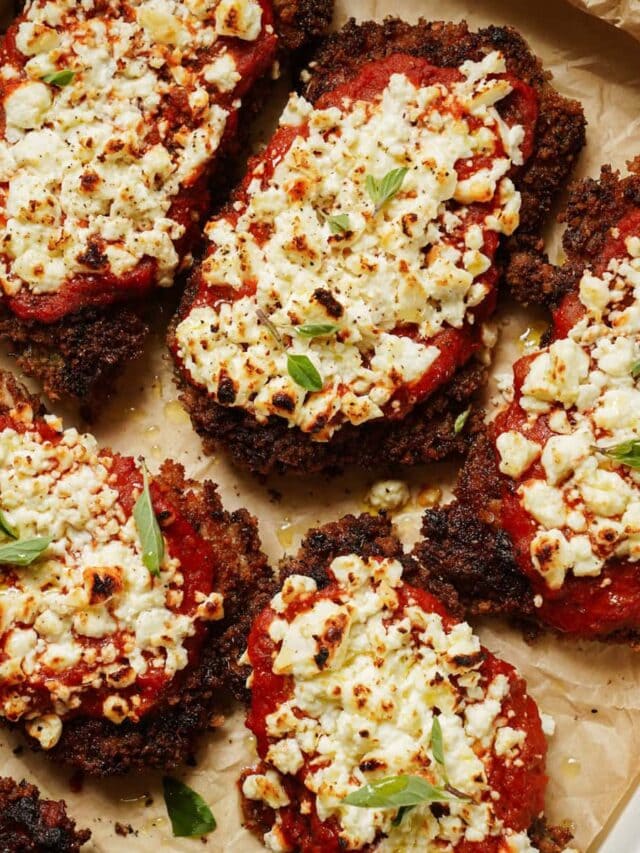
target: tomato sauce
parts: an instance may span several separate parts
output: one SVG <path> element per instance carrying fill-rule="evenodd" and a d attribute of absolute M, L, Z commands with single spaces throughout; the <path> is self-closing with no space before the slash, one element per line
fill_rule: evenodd
<path fill-rule="evenodd" d="M 35 294 L 25 284 L 17 294 L 5 297 L 6 304 L 19 319 L 49 324 L 86 308 L 103 308 L 115 303 L 145 299 L 157 285 L 156 260 L 144 255 L 132 269 L 117 277 L 98 263 L 94 271 L 75 274 L 55 292 Z M 254 42 L 222 36 L 198 61 L 202 65 L 209 63 L 224 50 L 233 56 L 240 79 L 232 91 L 218 94 L 214 102 L 229 112 L 220 148 L 226 151 L 236 134 L 239 116 L 237 103 L 270 68 L 276 56 L 278 39 L 273 30 L 274 13 L 271 0 L 259 0 L 262 10 L 262 32 Z M 167 216 L 185 227 L 184 235 L 173 242 L 181 260 L 193 248 L 201 233 L 201 223 L 210 208 L 209 185 L 217 159 L 215 152 L 210 162 L 184 185 L 173 198 Z M 17 49 L 15 37 L 22 18 L 18 18 L 7 31 L 0 48 L 0 65 L 6 61 L 23 67 L 27 60 Z M 183 124 L 183 115 L 176 105 L 170 103 L 162 109 L 162 120 L 170 124 Z M 0 82 L 0 97 L 8 93 L 7 84 Z M 4 111 L 1 111 L 0 133 L 4 135 Z M 4 257 L 10 269 L 10 259 Z"/>
<path fill-rule="evenodd" d="M 151 478 L 150 489 L 154 511 L 161 524 L 167 554 L 180 561 L 184 582 L 180 588 L 183 593 L 182 603 L 173 610 L 186 614 L 193 613 L 197 605 L 196 597 L 199 592 L 207 596 L 213 591 L 216 575 L 216 563 L 211 547 L 173 503 L 167 489 Z M 150 667 L 146 673 L 137 677 L 131 687 L 115 689 L 107 686 L 81 692 L 81 705 L 66 716 L 101 717 L 103 700 L 115 692 L 128 699 L 136 695 L 141 701 L 136 711 L 141 717 L 154 708 L 181 677 L 179 672 L 172 680 L 163 670 Z M 113 486 L 118 492 L 120 502 L 127 516 L 131 516 L 135 502 L 134 490 L 140 491 L 143 485 L 141 473 L 134 458 L 103 451 L 100 459 L 110 458 L 112 462 Z M 51 709 L 51 697 L 45 685 L 48 679 L 71 686 L 80 685 L 93 669 L 84 662 L 64 672 L 42 671 L 38 677 L 31 676 L 23 685 L 24 691 L 34 697 L 33 708 L 47 714 Z M 3 415 L 0 419 L 0 430 L 12 428 L 21 433 L 35 429 L 47 440 L 57 444 L 63 436 L 42 420 L 27 424 Z M 123 635 L 117 632 L 98 639 L 76 636 L 74 640 L 85 647 L 101 648 L 104 644 L 115 644 L 124 665 Z M 190 663 L 195 664 L 206 633 L 206 623 L 199 621 L 195 623 L 195 634 L 185 640 Z M 11 579 L 5 570 L 3 574 L 3 583 L 10 583 Z M 0 704 L 3 700 L 3 691 L 0 685 Z M 0 638 L 0 649 L 4 644 L 5 636 Z"/>
<path fill-rule="evenodd" d="M 545 762 L 547 746 L 536 704 L 527 694 L 525 682 L 511 665 L 495 657 L 483 648 L 483 660 L 479 668 L 486 686 L 500 673 L 510 681 L 510 692 L 503 702 L 503 714 L 513 713 L 508 724 L 525 731 L 526 738 L 519 755 L 522 764 L 508 764 L 492 753 L 485 763 L 489 785 L 501 795 L 493 804 L 494 811 L 507 828 L 517 832 L 526 831 L 543 809 L 546 785 Z M 246 724 L 256 737 L 259 757 L 264 760 L 272 741 L 267 732 L 266 718 L 293 694 L 294 686 L 292 677 L 273 674 L 272 666 L 279 645 L 269 637 L 269 626 L 276 617 L 290 621 L 300 612 L 310 609 L 320 599 L 336 599 L 343 591 L 340 586 L 333 584 L 320 591 L 299 597 L 280 615 L 268 606 L 255 620 L 248 640 L 248 652 L 253 669 L 252 700 Z M 291 848 L 302 853 L 342 853 L 344 849 L 339 836 L 340 828 L 336 820 L 320 821 L 317 814 L 314 795 L 303 784 L 309 768 L 309 759 L 295 776 L 282 776 L 282 783 L 292 804 L 279 809 L 281 831 Z M 439 600 L 426 591 L 404 584 L 397 589 L 400 610 L 415 604 L 425 611 L 439 614 L 447 631 L 457 623 Z M 489 837 L 480 843 L 461 842 L 455 847 L 456 853 L 499 853 L 504 850 L 504 839 Z M 274 812 L 264 806 L 262 818 L 273 821 Z M 261 763 L 253 772 L 264 772 L 269 766 Z M 299 806 L 306 802 L 304 814 Z M 375 850 L 375 844 L 364 849 Z"/>
<path fill-rule="evenodd" d="M 559 631 L 589 637 L 601 636 L 627 629 L 637 629 L 640 624 L 640 565 L 620 559 L 609 560 L 598 577 L 578 577 L 568 574 L 560 588 L 554 591 L 548 587 L 543 577 L 534 567 L 530 554 L 531 543 L 538 529 L 535 521 L 523 507 L 516 493 L 519 483 L 505 476 L 503 482 L 501 525 L 510 536 L 518 564 L 531 583 L 533 594 L 542 598 L 542 605 L 536 609 L 536 618 Z M 518 360 L 514 366 L 514 402 L 493 422 L 492 431 L 494 442 L 501 433 L 510 430 L 520 431 L 543 446 L 553 433 L 548 425 L 546 416 L 542 415 L 531 425 L 526 425 L 527 415 L 519 404 L 521 389 L 531 362 L 538 355 L 534 353 Z M 625 240 L 640 233 L 640 210 L 635 210 L 622 218 L 614 234 L 610 234 L 594 267 L 594 274 L 599 275 L 606 270 L 611 259 L 626 257 Z M 553 314 L 553 340 L 564 338 L 586 313 L 577 289 L 566 294 Z M 526 478 L 546 479 L 544 470 L 539 460 L 526 471 Z"/>
<path fill-rule="evenodd" d="M 469 310 L 467 320 L 461 328 L 448 327 L 430 339 L 419 339 L 426 345 L 436 346 L 441 353 L 422 377 L 398 390 L 384 408 L 385 416 L 391 419 L 402 418 L 418 403 L 425 399 L 450 380 L 458 368 L 464 365 L 481 347 L 481 324 L 494 312 L 496 301 L 496 291 L 499 273 L 495 258 L 500 241 L 495 231 L 483 227 L 483 252 L 493 264 L 477 281 L 486 284 L 487 294 L 481 304 Z M 449 88 L 464 76 L 455 67 L 437 67 L 420 57 L 399 53 L 380 60 L 365 63 L 355 77 L 321 96 L 314 105 L 316 109 L 342 108 L 345 100 L 373 101 L 387 86 L 393 74 L 404 74 L 416 87 L 440 84 Z M 299 126 L 281 126 L 275 133 L 264 151 L 250 161 L 246 176 L 223 214 L 229 221 L 235 222 L 248 203 L 248 187 L 257 176 L 265 188 L 277 165 L 298 137 L 307 137 L 309 130 L 307 123 Z M 532 87 L 509 74 L 505 74 L 514 90 L 505 101 L 503 118 L 508 125 L 523 124 L 525 133 L 522 150 L 525 161 L 531 156 L 539 108 L 537 93 Z M 462 218 L 462 224 L 448 242 L 464 251 L 465 234 L 470 225 L 482 223 L 500 205 L 493 200 L 487 204 L 455 205 L 453 210 Z M 205 304 L 216 305 L 223 301 L 233 301 L 247 294 L 247 287 L 236 291 L 222 283 L 211 287 L 201 274 L 194 306 Z M 506 155 L 502 143 L 498 140 L 495 153 L 490 157 L 482 155 L 456 163 L 456 171 L 462 180 L 491 165 L 494 159 Z M 393 333 L 417 338 L 415 328 L 400 326 Z M 264 233 L 254 235 L 260 244 L 269 238 L 268 230 L 263 229 Z M 469 116 L 469 125 L 480 121 Z M 215 246 L 210 246 L 209 253 L 215 252 Z"/>

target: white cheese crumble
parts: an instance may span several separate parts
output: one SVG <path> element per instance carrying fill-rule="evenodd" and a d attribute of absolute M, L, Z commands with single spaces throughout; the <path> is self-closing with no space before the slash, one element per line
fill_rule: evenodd
<path fill-rule="evenodd" d="M 313 795 L 319 820 L 337 819 L 344 849 L 357 850 L 375 842 L 375 849 L 387 853 L 432 847 L 454 848 L 462 840 L 481 842 L 489 836 L 499 836 L 517 847 L 518 837 L 497 818 L 486 770 L 494 761 L 516 761 L 527 734 L 501 709 L 511 690 L 510 680 L 502 673 L 490 679 L 481 672 L 483 657 L 479 640 L 466 622 L 447 626 L 437 613 L 424 611 L 415 601 L 399 608 L 402 567 L 396 560 L 378 558 L 368 560 L 352 555 L 335 558 L 329 569 L 339 588 L 331 587 L 330 597 L 314 598 L 288 622 L 285 609 L 299 598 L 303 602 L 318 589 L 309 577 L 291 576 L 271 605 L 277 615 L 267 630 L 278 647 L 272 662 L 273 673 L 292 677 L 291 694 L 265 719 L 270 745 L 262 769 L 247 776 L 242 786 L 245 797 L 262 801 L 275 809 L 290 802 L 282 785 L 283 776 L 296 775 Z M 407 813 L 398 827 L 392 824 L 397 810 L 363 809 L 343 804 L 346 795 L 384 775 L 418 774 L 435 784 L 445 784 L 430 743 L 433 720 L 436 712 L 442 729 L 446 770 L 450 783 L 474 799 L 449 801 L 447 814 L 437 818 L 426 804 Z M 273 827 L 263 839 L 271 851 L 288 850 L 277 816 Z"/>
<path fill-rule="evenodd" d="M 512 88 L 500 74 L 506 70 L 502 56 L 495 51 L 479 62 L 464 62 L 459 83 L 416 86 L 403 74 L 392 74 L 385 89 L 371 101 L 344 100 L 342 106 L 316 110 L 303 98 L 293 94 L 281 119 L 281 128 L 302 129 L 286 152 L 277 156 L 273 174 L 266 178 L 264 162 L 247 179 L 247 195 L 236 203 L 234 215 L 219 216 L 206 227 L 211 248 L 200 269 L 201 295 L 176 330 L 176 353 L 190 379 L 207 390 L 221 404 L 243 407 L 262 423 L 277 415 L 318 440 L 327 440 L 343 423 L 360 424 L 395 410 L 397 389 L 414 387 L 441 355 L 432 338 L 447 327 L 462 328 L 491 289 L 485 274 L 491 266 L 491 251 L 486 248 L 486 233 L 511 234 L 519 223 L 520 195 L 507 175 L 514 164 L 522 164 L 523 127 L 507 127 L 496 107 Z M 288 375 L 287 354 L 306 355 L 321 375 L 323 389 L 309 394 Z M 366 188 L 367 175 L 379 180 L 396 168 L 408 169 L 398 193 L 378 210 Z M 299 337 L 292 326 L 329 323 L 338 330 L 315 339 Z M 472 218 L 468 205 L 483 202 L 479 218 Z M 267 324 L 257 320 L 265 315 L 277 329 L 282 347 Z M 490 167 L 473 166 L 478 156 L 490 157 Z M 458 178 L 461 163 L 471 167 L 471 176 Z M 410 325 L 416 334 L 398 334 L 399 327 Z M 217 297 L 221 285 L 230 295 Z"/>
<path fill-rule="evenodd" d="M 162 286 L 170 285 L 181 260 L 176 244 L 185 234 L 185 215 L 171 205 L 199 179 L 216 153 L 231 113 L 240 106 L 231 97 L 239 79 L 231 36 L 252 42 L 262 34 L 262 10 L 257 0 L 223 0 L 219 3 L 172 0 L 111 0 L 96 15 L 93 3 L 69 3 L 64 0 L 28 2 L 16 30 L 16 44 L 26 60 L 4 65 L 0 73 L 11 80 L 5 85 L 3 103 L 6 122 L 0 145 L 0 182 L 4 187 L 2 196 L 0 286 L 12 296 L 25 287 L 38 294 L 55 292 L 76 275 L 95 273 L 124 276 L 145 259 L 155 262 L 155 280 Z M 45 84 L 43 76 L 70 70 L 74 77 L 65 85 Z"/>
<path fill-rule="evenodd" d="M 408 503 L 411 497 L 409 486 L 404 481 L 396 480 L 386 480 L 376 482 L 371 488 L 367 494 L 366 501 L 371 508 L 378 510 L 384 510 L 391 511 L 400 509 Z"/>
<path fill-rule="evenodd" d="M 554 342 L 535 357 L 524 381 L 519 404 L 529 417 L 520 430 L 503 431 L 496 440 L 501 472 L 521 482 L 517 491 L 523 506 L 538 526 L 529 548 L 533 565 L 551 589 L 561 588 L 567 575 L 598 577 L 609 559 L 622 559 L 637 562 L 640 558 L 640 473 L 598 451 L 640 439 L 640 389 L 631 369 L 640 359 L 640 242 L 633 236 L 626 241 L 628 256 L 612 259 L 600 277 L 586 269 L 580 282 L 579 296 L 586 314 L 569 332 L 567 337 Z M 543 442 L 526 434 L 540 416 L 546 419 L 553 434 Z M 539 458 L 544 476 L 526 477 L 526 470 Z"/>
<path fill-rule="evenodd" d="M 201 594 L 194 612 L 180 612 L 184 581 L 179 560 L 166 553 L 158 577 L 153 577 L 142 561 L 142 551 L 133 516 L 123 508 L 112 474 L 112 456 L 100 452 L 94 438 L 71 429 L 63 431 L 57 418 L 47 418 L 49 427 L 56 431 L 54 438 L 44 438 L 33 423 L 31 410 L 24 405 L 13 414 L 16 428 L 6 427 L 0 431 L 0 505 L 7 520 L 25 540 L 38 536 L 51 537 L 51 544 L 37 561 L 26 567 L 3 566 L 0 576 L 0 715 L 10 721 L 26 720 L 29 733 L 47 750 L 59 741 L 65 716 L 81 707 L 85 694 L 106 689 L 101 713 L 113 722 L 139 719 L 140 697 L 126 691 L 139 677 L 159 672 L 169 680 L 188 664 L 187 640 L 194 634 L 196 621 L 222 618 L 222 597 L 219 593 Z"/>

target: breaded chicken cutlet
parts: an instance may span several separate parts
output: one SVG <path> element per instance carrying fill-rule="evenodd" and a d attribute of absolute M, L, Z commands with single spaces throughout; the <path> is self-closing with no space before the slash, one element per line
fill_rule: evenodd
<path fill-rule="evenodd" d="M 268 850 L 335 853 L 345 849 L 397 853 L 418 847 L 503 853 L 525 850 L 560 853 L 571 840 L 571 831 L 558 827 L 547 830 L 543 819 L 546 743 L 538 710 L 516 670 L 484 649 L 470 627 L 452 614 L 459 610 L 454 594 L 405 553 L 386 517 L 349 516 L 308 533 L 297 555 L 281 563 L 281 588 L 253 624 L 246 655 L 253 670 L 248 683 L 253 697 L 246 723 L 257 739 L 258 763 L 240 778 L 246 825 L 261 837 Z M 385 792 L 398 794 L 408 777 L 415 786 L 428 781 L 424 803 L 418 798 L 410 808 L 398 808 L 399 801 L 385 802 Z M 356 796 L 361 801 L 347 804 L 344 798 Z"/>
<path fill-rule="evenodd" d="M 156 4 L 143 0 L 108 3 L 70 4 L 29 0 L 4 37 L 0 48 L 2 132 L 0 141 L 1 235 L 0 294 L 0 337 L 10 343 L 23 371 L 39 379 L 50 398 L 73 397 L 96 412 L 123 366 L 140 354 L 161 288 L 169 288 L 190 264 L 200 236 L 200 223 L 220 197 L 230 156 L 237 155 L 239 131 L 263 98 L 256 85 L 283 58 L 326 29 L 332 14 L 332 0 L 222 0 L 201 4 Z"/>
<path fill-rule="evenodd" d="M 556 269 L 542 253 L 522 253 L 514 265 L 514 285 L 536 302 L 551 305 L 553 322 L 540 347 L 515 363 L 513 398 L 476 437 L 459 480 L 454 504 L 425 512 L 422 541 L 415 553 L 439 578 L 454 585 L 469 613 L 505 613 L 567 634 L 637 644 L 640 640 L 640 548 L 640 490 L 637 471 L 640 446 L 640 392 L 637 386 L 640 367 L 640 175 L 632 173 L 625 178 L 605 166 L 598 180 L 586 179 L 572 190 L 567 212 L 564 241 L 567 263 Z"/>
<path fill-rule="evenodd" d="M 492 345 L 492 333 L 484 324 L 494 310 L 499 273 L 519 246 L 537 246 L 541 225 L 584 143 L 584 117 L 579 103 L 560 97 L 523 39 L 512 29 L 492 27 L 473 33 L 463 24 L 390 21 L 348 25 L 325 42 L 309 66 L 301 96 L 293 95 L 267 150 L 255 159 L 227 208 L 206 227 L 210 249 L 194 273 L 169 336 L 184 401 L 207 448 L 225 446 L 233 461 L 263 474 L 273 471 L 307 473 L 354 465 L 411 464 L 438 459 L 465 447 L 466 437 L 454 424 L 486 377 L 486 365 L 476 358 Z"/>
<path fill-rule="evenodd" d="M 166 460 L 157 475 L 147 475 L 142 462 L 97 447 L 94 437 L 63 428 L 58 418 L 45 414 L 37 399 L 27 395 L 7 374 L 2 374 L 2 405 L 0 409 L 0 497 L 2 528 L 0 551 L 0 722 L 24 733 L 32 747 L 44 750 L 51 759 L 99 776 L 146 768 L 171 768 L 191 757 L 195 738 L 210 725 L 228 689 L 242 696 L 245 674 L 237 662 L 245 644 L 250 620 L 272 591 L 273 578 L 259 544 L 255 519 L 245 510 L 224 511 L 213 483 L 188 481 L 180 464 Z"/>
<path fill-rule="evenodd" d="M 89 840 L 91 833 L 87 830 L 77 830 L 75 823 L 67 814 L 65 801 L 54 801 L 41 798 L 37 787 L 23 780 L 19 784 L 10 778 L 0 776 L 0 853 L 78 853 L 83 845 Z"/>

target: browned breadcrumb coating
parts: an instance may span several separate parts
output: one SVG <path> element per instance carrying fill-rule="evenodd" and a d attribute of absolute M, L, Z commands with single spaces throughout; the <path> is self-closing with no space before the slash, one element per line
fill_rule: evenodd
<path fill-rule="evenodd" d="M 89 830 L 76 830 L 75 822 L 67 816 L 65 802 L 41 799 L 38 788 L 24 780 L 19 783 L 10 778 L 0 776 L 0 853 L 77 853 L 92 835 Z"/>
<path fill-rule="evenodd" d="M 254 616 L 273 594 L 273 576 L 260 546 L 256 520 L 244 508 L 228 514 L 223 508 L 215 485 L 208 481 L 200 484 L 186 478 L 182 466 L 167 460 L 153 479 L 162 491 L 167 502 L 176 508 L 211 546 L 216 557 L 217 573 L 215 588 L 224 595 L 224 619 L 210 624 L 202 652 L 196 666 L 188 667 L 176 676 L 161 704 L 138 723 L 127 722 L 117 725 L 105 719 L 76 718 L 65 721 L 60 742 L 46 753 L 53 761 L 74 766 L 92 775 L 118 774 L 147 767 L 169 769 L 181 764 L 192 754 L 196 737 L 206 730 L 229 690 L 243 697 L 246 672 L 237 662 L 244 649 L 250 624 Z M 37 398 L 27 394 L 8 373 L 0 372 L 0 414 L 20 402 L 28 402 L 39 416 L 45 413 Z M 31 747 L 38 750 L 40 744 L 24 733 Z M 13 728 L 24 730 L 19 722 Z"/>
<path fill-rule="evenodd" d="M 430 566 L 405 553 L 391 522 L 384 514 L 376 516 L 364 514 L 358 516 L 348 515 L 339 520 L 309 531 L 304 538 L 296 555 L 282 560 L 279 573 L 280 581 L 293 574 L 311 576 L 322 590 L 330 581 L 328 567 L 336 557 L 355 554 L 363 558 L 380 557 L 399 560 L 403 566 L 403 580 L 413 585 L 426 589 L 443 603 L 454 617 L 462 620 L 463 612 L 457 594 L 448 582 L 443 580 L 431 572 Z M 530 837 L 542 853 L 561 853 L 572 839 L 572 833 L 565 827 L 547 827 L 545 819 L 540 819 L 530 828 Z M 274 819 L 273 811 L 260 802 L 242 797 L 244 825 L 252 832 L 260 837 L 272 828 Z"/>
<path fill-rule="evenodd" d="M 541 100 L 534 154 L 514 179 L 522 195 L 521 227 L 515 238 L 508 240 L 501 254 L 506 259 L 522 242 L 537 245 L 540 227 L 584 143 L 585 119 L 580 105 L 559 95 L 548 82 L 539 60 L 532 54 L 523 38 L 511 28 L 491 27 L 473 33 L 465 23 L 424 22 L 412 25 L 395 18 L 382 23 L 349 21 L 338 33 L 328 36 L 310 64 L 312 75 L 302 94 L 312 102 L 357 74 L 362 64 L 399 52 L 423 57 L 438 66 L 458 66 L 467 59 L 478 59 L 493 48 L 503 51 L 509 70 L 535 88 Z M 224 446 L 234 463 L 261 474 L 293 472 L 306 474 L 323 471 L 332 472 L 348 466 L 412 465 L 439 460 L 468 448 L 468 432 L 455 436 L 453 427 L 457 416 L 467 408 L 474 394 L 486 381 L 487 369 L 475 361 L 460 369 L 450 382 L 401 420 L 369 422 L 358 427 L 345 423 L 328 442 L 316 442 L 307 434 L 274 415 L 263 425 L 242 408 L 219 406 L 203 388 L 190 385 L 179 372 L 178 381 L 184 402 L 208 452 L 217 444 Z M 196 291 L 195 280 L 186 292 L 173 328 L 188 312 Z"/>
<path fill-rule="evenodd" d="M 485 427 L 480 427 L 474 437 L 455 491 L 456 501 L 444 507 L 427 510 L 423 516 L 422 540 L 415 548 L 414 555 L 438 579 L 454 586 L 464 607 L 472 614 L 502 614 L 533 623 L 536 617 L 533 592 L 529 581 L 520 569 L 516 560 L 511 539 L 499 526 L 502 483 L 496 451 Z M 609 231 L 632 210 L 640 208 L 640 176 L 636 173 L 624 178 L 605 165 L 598 180 L 587 179 L 572 187 L 565 218 L 568 225 L 562 242 L 568 259 L 562 268 L 552 267 L 544 256 L 533 254 L 522 260 L 522 270 L 528 265 L 543 287 L 536 292 L 535 301 L 554 305 L 568 289 L 576 288 L 586 266 L 597 261 Z M 629 629 L 608 634 L 606 640 L 635 644 L 640 643 L 640 631 Z M 519 284 L 523 293 L 530 278 L 524 272 Z"/>
<path fill-rule="evenodd" d="M 149 332 L 149 324 L 154 306 L 161 299 L 157 291 L 144 299 L 115 304 L 106 308 L 85 308 L 52 324 L 21 320 L 0 303 L 0 340 L 8 341 L 19 366 L 28 375 L 37 378 L 50 400 L 72 398 L 81 402 L 88 417 L 97 414 L 112 392 L 116 381 L 127 364 L 139 356 Z M 322 34 L 330 23 L 333 10 L 333 0 L 274 0 L 275 27 L 280 39 L 281 59 L 286 59 L 289 52 L 299 50 Z M 227 134 L 224 148 L 219 151 L 212 189 L 219 203 L 228 189 L 227 175 L 234 171 L 251 118 L 263 105 L 267 90 L 259 81 L 253 93 L 245 97 L 239 122 L 240 134 L 236 137 Z"/>

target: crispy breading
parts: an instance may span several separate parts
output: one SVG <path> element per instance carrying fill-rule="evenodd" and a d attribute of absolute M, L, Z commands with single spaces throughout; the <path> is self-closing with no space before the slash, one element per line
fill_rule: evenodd
<path fill-rule="evenodd" d="M 0 853 L 77 853 L 92 835 L 89 830 L 76 830 L 75 822 L 67 816 L 65 802 L 41 799 L 38 788 L 24 780 L 19 783 L 8 777 L 0 777 Z"/>
<path fill-rule="evenodd" d="M 472 33 L 465 23 L 424 22 L 412 25 L 395 18 L 382 23 L 349 21 L 343 29 L 327 38 L 312 60 L 310 79 L 302 94 L 313 103 L 324 94 L 356 75 L 363 64 L 399 52 L 420 56 L 439 66 L 458 66 L 467 59 L 479 59 L 487 50 L 501 49 L 511 72 L 535 88 L 541 101 L 534 154 L 514 180 L 522 195 L 521 228 L 503 247 L 500 264 L 524 247 L 538 246 L 540 229 L 554 199 L 565 181 L 584 143 L 585 121 L 580 104 L 562 97 L 551 87 L 539 60 L 533 55 L 522 37 L 511 28 L 491 27 Z M 401 420 L 368 422 L 360 426 L 343 425 L 328 442 L 318 442 L 274 415 L 263 425 L 243 409 L 218 405 L 204 389 L 191 385 L 178 373 L 182 398 L 208 451 L 217 443 L 223 445 L 235 463 L 262 474 L 277 472 L 307 473 L 336 470 L 349 466 L 412 465 L 441 459 L 468 447 L 468 433 L 455 435 L 453 427 L 457 416 L 467 408 L 474 394 L 486 381 L 487 368 L 475 361 L 460 369 L 450 382 Z M 171 342 L 178 321 L 187 314 L 196 293 L 195 279 L 187 290 L 169 337 Z"/>
<path fill-rule="evenodd" d="M 87 415 L 96 414 L 104 404 L 125 366 L 140 355 L 160 296 L 157 291 L 151 297 L 117 304 L 106 308 L 85 308 L 52 324 L 19 319 L 0 303 L 0 339 L 10 343 L 18 364 L 25 373 L 38 379 L 49 399 L 73 398 L 81 402 Z M 333 0 L 275 0 L 274 5 L 276 30 L 280 38 L 280 54 L 283 61 L 291 51 L 298 51 L 325 31 L 332 17 Z M 244 131 L 264 101 L 265 87 L 260 84 L 244 98 L 242 112 L 238 125 L 242 132 L 241 136 L 225 135 L 224 144 L 217 156 L 217 164 L 211 187 L 215 202 L 219 204 L 228 187 L 228 173 L 233 171 L 242 147 Z"/>
<path fill-rule="evenodd" d="M 246 672 L 237 662 L 244 649 L 251 620 L 273 594 L 273 575 L 260 546 L 256 519 L 243 509 L 228 513 L 223 508 L 215 485 L 207 480 L 202 484 L 186 479 L 182 465 L 166 460 L 154 480 L 160 488 L 167 503 L 175 508 L 211 546 L 216 557 L 217 571 L 215 589 L 224 594 L 224 619 L 210 624 L 203 649 L 195 666 L 189 666 L 175 678 L 162 702 L 138 723 L 124 722 L 119 726 L 105 719 L 74 718 L 65 721 L 60 742 L 46 754 L 54 761 L 75 766 L 92 775 L 110 775 L 148 767 L 167 769 L 184 762 L 192 753 L 196 737 L 207 728 L 230 691 L 243 697 Z M 38 399 L 26 393 L 10 374 L 0 371 L 0 414 L 20 402 L 28 403 L 40 417 L 45 413 Z M 39 749 L 39 743 L 25 735 L 33 749 Z M 24 731 L 23 723 L 12 726 Z"/>
<path fill-rule="evenodd" d="M 441 581 L 453 585 L 468 612 L 474 614 L 501 614 L 518 618 L 532 624 L 536 622 L 536 610 L 531 584 L 519 568 L 510 536 L 499 525 L 502 483 L 496 451 L 486 429 L 481 427 L 474 438 L 455 490 L 456 500 L 445 507 L 428 510 L 424 515 L 422 529 L 423 538 L 413 551 L 418 560 Z M 555 305 L 567 291 L 577 287 L 586 266 L 597 263 L 609 230 L 631 212 L 640 208 L 640 175 L 632 174 L 624 178 L 605 165 L 598 180 L 587 179 L 575 185 L 571 192 L 565 217 L 567 225 L 563 240 L 567 261 L 561 268 L 553 267 L 544 254 L 537 251 L 522 252 L 517 263 L 517 277 L 511 283 L 523 295 L 529 291 L 530 301 L 545 305 Z M 640 642 L 640 630 L 626 629 L 606 635 L 607 640 L 636 644 Z M 535 284 L 533 290 L 527 290 L 532 280 Z"/>

